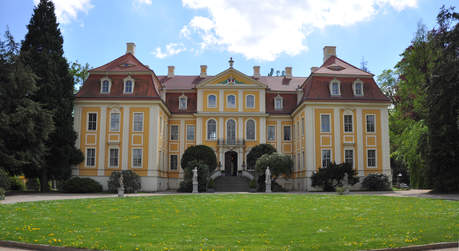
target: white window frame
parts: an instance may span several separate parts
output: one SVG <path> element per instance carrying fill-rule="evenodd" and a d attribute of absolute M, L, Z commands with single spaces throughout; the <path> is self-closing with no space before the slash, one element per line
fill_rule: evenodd
<path fill-rule="evenodd" d="M 112 82 L 110 78 L 106 77 L 105 77 L 100 80 L 100 93 L 103 94 L 109 94 L 111 90 L 111 88 Z M 108 88 L 107 92 L 105 92 L 103 91 L 103 87 L 104 81 L 108 81 Z"/>
<path fill-rule="evenodd" d="M 352 86 L 353 90 L 354 97 L 355 96 L 364 96 L 364 83 L 359 79 L 358 79 L 354 81 Z M 360 87 L 361 92 L 359 95 L 357 92 L 357 86 L 356 88 L 357 83 L 360 83 L 361 89 Z"/>
<path fill-rule="evenodd" d="M 132 131 L 135 132 L 143 132 L 144 130 L 144 113 L 142 112 L 133 112 L 132 119 Z M 142 115 L 141 117 L 142 119 L 141 128 L 140 130 L 136 129 L 135 125 L 136 125 L 135 121 L 136 123 L 135 117 L 136 119 L 136 115 L 140 114 Z"/>
<path fill-rule="evenodd" d="M 255 96 L 251 94 L 247 94 L 249 95 L 246 95 L 246 108 L 251 109 L 255 108 Z M 249 106 L 249 97 L 251 97 L 253 99 L 252 106 Z"/>
<path fill-rule="evenodd" d="M 268 125 L 267 132 L 267 141 L 276 141 L 276 126 L 270 125 Z M 274 129 L 273 133 L 274 132 L 272 140 L 269 136 L 269 130 L 270 126 L 271 128 L 275 128 Z"/>
<path fill-rule="evenodd" d="M 354 170 L 355 160 L 355 152 L 353 148 L 344 148 L 344 162 L 346 162 L 346 151 L 352 151 L 352 167 Z"/>
<path fill-rule="evenodd" d="M 283 108 L 283 97 L 278 94 L 274 99 L 274 109 L 277 110 L 282 110 Z M 277 101 L 280 100 L 280 106 L 277 106 Z"/>
<path fill-rule="evenodd" d="M 169 139 L 172 141 L 178 141 L 179 139 L 180 134 L 179 131 L 179 125 L 171 124 L 169 129 L 170 131 L 170 135 Z M 177 128 L 177 134 L 176 139 L 174 139 L 172 138 L 173 134 L 173 129 L 172 131 L 173 126 L 175 128 Z"/>
<path fill-rule="evenodd" d="M 138 169 L 143 167 L 143 149 L 141 148 L 132 148 L 131 153 L 131 166 L 132 168 L 136 168 Z M 138 166 L 134 165 L 134 160 L 135 154 L 133 153 L 137 150 L 141 151 L 140 152 L 140 166 Z"/>
<path fill-rule="evenodd" d="M 376 133 L 376 125 L 377 123 L 376 118 L 376 114 L 366 114 L 365 117 L 365 130 L 366 132 L 371 134 Z M 373 116 L 374 118 L 373 131 L 368 131 L 368 116 Z"/>
<path fill-rule="evenodd" d="M 335 78 L 336 79 L 331 80 L 329 84 L 330 94 L 332 96 L 341 96 L 341 87 L 340 89 L 341 84 L 339 80 Z M 333 84 L 336 83 L 338 87 L 338 92 L 336 95 L 333 91 Z"/>
<path fill-rule="evenodd" d="M 366 164 L 367 168 L 376 169 L 377 167 L 377 149 L 371 148 L 372 149 L 367 149 L 367 154 L 366 158 L 367 162 Z M 369 163 L 369 153 L 370 151 L 374 151 L 374 166 L 370 166 Z"/>
<path fill-rule="evenodd" d="M 283 141 L 292 141 L 292 126 L 290 125 L 285 125 L 283 126 L 282 127 L 282 132 L 283 136 L 282 134 L 283 138 L 282 136 Z M 285 128 L 288 127 L 290 128 L 289 132 L 290 130 L 290 139 L 286 140 L 285 137 Z"/>
<path fill-rule="evenodd" d="M 182 94 L 179 98 L 179 110 L 187 110 L 187 100 L 188 100 L 187 96 L 183 94 L 183 96 Z M 184 106 L 182 106 L 182 102 L 181 101 L 183 98 L 185 101 Z"/>
<path fill-rule="evenodd" d="M 329 113 L 321 113 L 319 117 L 320 117 L 320 132 L 323 133 L 331 133 L 331 125 L 332 127 L 331 114 Z M 323 130 L 322 121 L 322 116 L 328 116 L 328 122 L 329 120 L 328 127 L 328 131 Z"/>
<path fill-rule="evenodd" d="M 174 171 L 178 170 L 178 155 L 176 154 L 171 154 L 170 157 L 169 170 Z M 176 165 L 174 170 L 172 167 L 172 156 L 175 156 L 176 160 Z"/>
<path fill-rule="evenodd" d="M 121 122 L 121 115 L 120 111 L 116 110 L 112 110 L 110 113 L 110 120 L 109 131 L 112 132 L 120 132 Z M 113 129 L 115 128 L 112 127 L 113 124 L 111 123 L 113 122 L 112 119 L 113 114 L 118 114 L 119 116 L 118 124 L 118 128 Z"/>
<path fill-rule="evenodd" d="M 333 162 L 332 155 L 333 157 L 332 152 L 332 150 L 330 149 L 322 149 L 321 152 L 321 167 L 323 168 L 327 166 L 324 166 L 324 152 L 328 151 L 329 153 L 329 164 Z"/>
<path fill-rule="evenodd" d="M 196 130 L 195 132 L 196 128 L 195 125 L 186 125 L 186 140 L 189 141 L 194 141 L 196 137 Z M 193 137 L 191 140 L 189 137 L 190 133 L 189 135 L 189 132 L 188 128 L 192 127 L 193 127 Z"/>
<path fill-rule="evenodd" d="M 123 94 L 132 94 L 134 93 L 135 81 L 132 77 L 129 76 L 123 79 L 123 81 L 124 85 L 123 83 Z M 127 81 L 131 81 L 132 85 L 131 91 L 130 92 L 126 92 L 126 85 Z"/>
<path fill-rule="evenodd" d="M 119 147 L 109 147 L 108 154 L 108 161 L 107 166 L 110 168 L 119 168 L 120 152 L 120 151 Z M 117 150 L 117 164 L 116 166 L 112 165 L 111 164 L 111 150 Z"/>
<path fill-rule="evenodd" d="M 216 141 L 217 139 L 217 126 L 218 128 L 217 120 L 212 118 L 206 121 L 206 137 L 207 141 Z M 215 123 L 215 138 L 209 138 L 209 122 L 213 120 Z"/>
<path fill-rule="evenodd" d="M 97 149 L 94 147 L 88 147 L 86 148 L 85 149 L 85 167 L 89 168 L 93 168 L 96 167 L 97 163 Z M 92 165 L 88 165 L 88 150 L 90 150 L 90 149 L 94 150 L 94 164 Z"/>
<path fill-rule="evenodd" d="M 352 114 L 344 113 L 343 116 L 343 132 L 346 133 L 352 133 L 354 132 L 353 128 L 354 130 L 354 123 L 353 119 L 354 119 Z M 351 130 L 349 131 L 346 130 L 346 119 L 345 121 L 346 116 L 351 116 Z"/>
<path fill-rule="evenodd" d="M 247 142 L 248 141 L 256 141 L 257 137 L 256 136 L 256 131 L 257 133 L 256 128 L 257 128 L 256 121 L 252 119 L 247 119 L 246 122 L 245 126 L 246 130 L 245 134 Z M 248 138 L 248 123 L 249 121 L 253 121 L 254 126 L 253 129 L 254 129 L 253 136 L 255 136 L 251 139 Z"/>
<path fill-rule="evenodd" d="M 217 106 L 217 96 L 214 94 L 209 94 L 207 97 L 207 107 L 210 108 L 216 108 Z M 215 103 L 213 104 L 211 104 L 210 99 L 213 96 L 215 100 Z"/>
<path fill-rule="evenodd" d="M 98 113 L 96 112 L 88 112 L 87 115 L 87 131 L 88 131 L 92 132 L 97 131 Z M 90 124 L 89 117 L 90 119 L 90 114 L 95 114 L 96 116 L 95 127 L 94 129 L 90 129 L 89 122 Z"/>
<path fill-rule="evenodd" d="M 227 106 L 229 108 L 236 108 L 237 104 L 236 95 L 232 94 L 230 94 L 226 96 Z M 230 97 L 233 97 L 234 99 L 234 104 L 231 104 L 230 101 Z"/>

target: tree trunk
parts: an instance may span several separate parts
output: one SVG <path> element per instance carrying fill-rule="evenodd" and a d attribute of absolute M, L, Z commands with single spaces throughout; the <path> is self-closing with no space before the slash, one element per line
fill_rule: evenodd
<path fill-rule="evenodd" d="M 40 177 L 40 191 L 43 192 L 49 192 L 48 179 L 47 170 L 43 168 Z"/>

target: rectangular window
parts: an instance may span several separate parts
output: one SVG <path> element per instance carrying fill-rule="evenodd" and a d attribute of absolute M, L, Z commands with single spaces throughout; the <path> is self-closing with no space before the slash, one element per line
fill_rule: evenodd
<path fill-rule="evenodd" d="M 354 158 L 354 153 L 353 149 L 345 149 L 345 163 L 348 163 L 352 165 L 350 166 L 353 166 Z"/>
<path fill-rule="evenodd" d="M 173 170 L 177 170 L 177 165 L 178 161 L 177 159 L 177 155 L 171 155 L 170 158 L 170 169 Z"/>
<path fill-rule="evenodd" d="M 90 167 L 94 167 L 95 165 L 96 158 L 95 153 L 96 148 L 87 148 L 86 151 L 86 166 Z"/>
<path fill-rule="evenodd" d="M 353 124 L 352 115 L 344 115 L 344 132 L 353 132 Z"/>
<path fill-rule="evenodd" d="M 178 129 L 178 125 L 171 125 L 170 130 L 171 130 L 170 134 L 171 132 L 170 136 L 170 140 L 178 140 L 179 134 Z"/>
<path fill-rule="evenodd" d="M 367 132 L 375 132 L 375 115 L 366 115 L 366 126 Z"/>
<path fill-rule="evenodd" d="M 143 130 L 143 113 L 134 113 L 133 116 L 133 123 L 134 123 L 133 127 L 133 131 L 138 132 L 142 132 Z"/>
<path fill-rule="evenodd" d="M 321 121 L 320 120 L 321 125 L 321 132 L 330 132 L 330 115 L 328 114 L 322 114 L 320 115 Z"/>
<path fill-rule="evenodd" d="M 332 85 L 332 95 L 340 95 L 339 87 L 339 83 L 335 82 L 333 82 Z"/>
<path fill-rule="evenodd" d="M 375 168 L 376 166 L 376 150 L 372 149 L 371 150 L 367 150 L 367 163 L 369 168 Z"/>
<path fill-rule="evenodd" d="M 268 141 L 274 141 L 276 136 L 275 136 L 276 134 L 276 130 L 275 126 L 268 126 Z"/>
<path fill-rule="evenodd" d="M 110 131 L 119 131 L 120 129 L 120 113 L 111 113 L 110 122 Z"/>
<path fill-rule="evenodd" d="M 283 106 L 283 101 L 282 97 L 278 96 L 280 97 L 276 97 L 275 100 L 275 110 L 282 110 Z"/>
<path fill-rule="evenodd" d="M 92 131 L 96 130 L 97 126 L 97 113 L 89 113 L 88 116 L 88 125 L 87 129 Z"/>
<path fill-rule="evenodd" d="M 195 140 L 195 126 L 193 125 L 187 125 L 187 140 L 191 141 Z"/>
<path fill-rule="evenodd" d="M 284 140 L 286 141 L 290 141 L 291 139 L 291 127 L 289 126 L 285 126 L 283 127 L 284 131 Z"/>
<path fill-rule="evenodd" d="M 132 152 L 132 164 L 133 168 L 141 168 L 142 166 L 142 149 L 133 149 Z"/>
<path fill-rule="evenodd" d="M 215 108 L 216 106 L 216 96 L 214 95 L 209 95 L 208 98 L 208 107 L 211 108 Z"/>
<path fill-rule="evenodd" d="M 322 167 L 328 167 L 331 162 L 331 150 L 327 149 L 326 150 L 322 150 Z"/>
<path fill-rule="evenodd" d="M 236 106 L 236 97 L 234 95 L 231 95 L 227 96 L 227 104 L 229 108 L 235 108 Z"/>
<path fill-rule="evenodd" d="M 186 110 L 187 108 L 187 98 L 185 97 L 180 97 L 179 100 L 179 109 L 182 110 Z"/>
<path fill-rule="evenodd" d="M 118 167 L 119 157 L 119 149 L 117 148 L 111 148 L 109 154 L 109 166 L 112 167 Z"/>

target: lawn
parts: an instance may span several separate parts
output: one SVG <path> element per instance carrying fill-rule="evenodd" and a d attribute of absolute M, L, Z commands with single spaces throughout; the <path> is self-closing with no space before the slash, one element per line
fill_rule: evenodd
<path fill-rule="evenodd" d="M 226 194 L 222 195 L 181 195 L 142 197 L 70 200 L 21 203 L 9 205 L 0 205 L 0 239 L 53 245 L 116 250 L 217 250 L 308 250 L 312 249 L 335 250 L 355 250 L 390 247 L 394 247 L 459 240 L 459 201 L 453 201 L 412 198 L 365 196 L 345 196 L 298 194 Z"/>

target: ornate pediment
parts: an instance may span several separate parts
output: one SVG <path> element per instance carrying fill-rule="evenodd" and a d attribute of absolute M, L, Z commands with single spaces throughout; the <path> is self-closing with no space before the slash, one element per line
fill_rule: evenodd
<path fill-rule="evenodd" d="M 266 88 L 266 85 L 249 76 L 246 75 L 238 71 L 233 68 L 229 68 L 213 77 L 205 80 L 198 85 L 197 88 L 210 88 L 208 87 L 214 88 L 218 87 L 223 88 Z"/>

